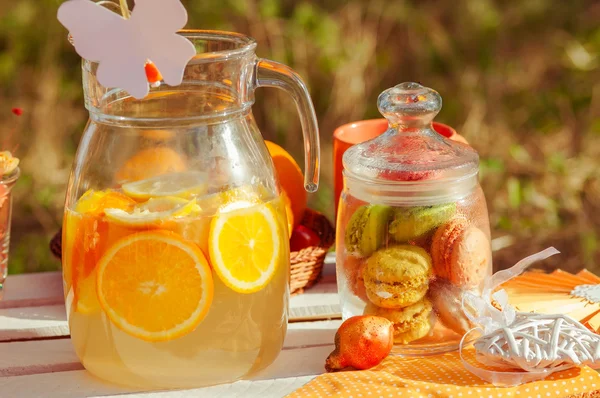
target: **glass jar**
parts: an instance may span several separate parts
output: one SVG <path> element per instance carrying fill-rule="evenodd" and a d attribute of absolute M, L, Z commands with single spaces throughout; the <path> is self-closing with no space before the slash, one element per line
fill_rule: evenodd
<path fill-rule="evenodd" d="M 480 291 L 484 280 L 492 274 L 492 265 L 489 222 L 485 198 L 478 182 L 478 155 L 470 146 L 444 137 L 433 130 L 432 121 L 441 108 L 442 100 L 438 93 L 415 83 L 404 83 L 383 92 L 378 99 L 378 108 L 390 125 L 385 133 L 371 140 L 351 147 L 343 156 L 344 188 L 340 199 L 337 223 L 337 278 L 343 318 L 365 314 L 383 316 L 394 322 L 394 352 L 406 355 L 433 354 L 457 349 L 462 336 L 472 326 L 461 310 L 461 296 L 464 291 Z"/>
<path fill-rule="evenodd" d="M 291 94 L 298 106 L 306 144 L 306 190 L 315 191 L 318 183 L 319 146 L 317 125 L 310 96 L 299 77 L 287 66 L 255 57 L 256 41 L 241 34 L 211 31 L 181 31 L 196 46 L 197 54 L 186 66 L 182 85 L 174 87 L 164 84 L 152 88 L 148 96 L 139 101 L 120 89 L 103 87 L 97 82 L 98 63 L 83 61 L 83 79 L 86 104 L 90 117 L 79 146 L 67 190 L 62 243 L 63 278 L 71 340 L 84 367 L 99 378 L 122 384 L 153 388 L 180 388 L 230 382 L 257 372 L 273 362 L 282 348 L 287 326 L 289 290 L 289 243 L 285 210 L 273 163 L 251 111 L 256 87 L 279 87 Z"/>
<path fill-rule="evenodd" d="M 8 261 L 10 241 L 10 237 L 12 213 L 12 194 L 11 192 L 20 175 L 20 170 L 18 167 L 8 175 L 0 176 L 0 299 L 8 272 Z"/>

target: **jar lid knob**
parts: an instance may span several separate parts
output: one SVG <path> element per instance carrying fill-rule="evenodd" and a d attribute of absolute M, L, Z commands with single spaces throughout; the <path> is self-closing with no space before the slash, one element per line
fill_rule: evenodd
<path fill-rule="evenodd" d="M 381 114 L 389 121 L 392 126 L 397 125 L 403 125 L 413 127 L 425 126 L 431 123 L 434 118 L 439 112 L 442 106 L 442 99 L 438 92 L 432 89 L 413 82 L 405 82 L 388 89 L 381 93 L 378 99 L 378 108 Z"/>

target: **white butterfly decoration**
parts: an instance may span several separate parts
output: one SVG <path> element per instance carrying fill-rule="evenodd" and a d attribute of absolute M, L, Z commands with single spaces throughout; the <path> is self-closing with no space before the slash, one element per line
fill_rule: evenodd
<path fill-rule="evenodd" d="M 82 58 L 99 63 L 97 78 L 100 84 L 108 88 L 116 87 L 126 90 L 129 94 L 138 99 L 144 98 L 150 91 L 145 71 L 145 64 L 149 59 L 154 63 L 162 75 L 165 83 L 174 87 L 182 83 L 185 66 L 197 54 L 194 46 L 188 39 L 175 33 L 187 24 L 187 12 L 179 0 L 137 0 L 130 18 L 126 19 L 116 13 L 89 0 L 69 0 L 62 4 L 58 11 L 58 19 L 69 31 L 73 38 L 76 51 Z"/>

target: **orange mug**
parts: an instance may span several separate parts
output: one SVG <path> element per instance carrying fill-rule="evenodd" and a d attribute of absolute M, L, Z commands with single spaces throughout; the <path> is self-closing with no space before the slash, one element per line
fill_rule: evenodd
<path fill-rule="evenodd" d="M 384 133 L 388 128 L 388 121 L 382 118 L 380 119 L 364 120 L 343 125 L 337 128 L 333 134 L 334 140 L 333 156 L 334 154 L 334 198 L 336 217 L 337 213 L 339 199 L 343 186 L 342 170 L 343 170 L 342 158 L 345 151 L 353 145 L 367 141 L 376 137 Z M 436 132 L 447 138 L 467 144 L 469 143 L 451 127 L 441 123 L 433 122 L 433 127 Z"/>

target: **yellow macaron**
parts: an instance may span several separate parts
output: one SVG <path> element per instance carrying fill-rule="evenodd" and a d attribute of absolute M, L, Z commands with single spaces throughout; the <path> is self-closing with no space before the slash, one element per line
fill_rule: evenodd
<path fill-rule="evenodd" d="M 363 273 L 367 296 L 372 303 L 379 307 L 386 308 L 403 308 L 416 303 L 422 299 L 427 292 L 432 274 L 432 260 L 428 253 L 420 247 L 409 245 L 398 245 L 378 250 L 367 261 L 367 265 Z"/>
<path fill-rule="evenodd" d="M 364 313 L 370 315 L 380 316 L 389 320 L 393 323 L 394 333 L 394 344 L 406 344 L 424 337 L 430 332 L 431 328 L 430 316 L 432 311 L 432 304 L 426 297 L 416 303 L 401 309 L 391 309 L 378 307 L 371 303 L 367 304 Z"/>

